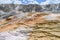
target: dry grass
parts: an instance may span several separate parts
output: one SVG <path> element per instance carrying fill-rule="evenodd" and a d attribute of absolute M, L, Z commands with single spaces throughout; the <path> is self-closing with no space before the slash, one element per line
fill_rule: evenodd
<path fill-rule="evenodd" d="M 17 29 L 17 28 L 21 26 L 19 25 L 26 25 L 28 27 L 33 29 L 33 31 L 31 31 L 30 36 L 27 40 L 60 40 L 60 19 L 59 21 L 60 17 L 60 15 L 59 17 L 56 13 L 57 16 L 55 17 L 59 19 L 57 20 L 47 20 L 43 17 L 45 16 L 49 15 L 48 16 L 52 14 L 48 14 L 41 12 L 43 13 L 40 13 L 36 12 L 38 13 L 34 12 L 32 14 L 28 14 L 26 18 L 20 19 L 17 19 L 17 18 L 12 21 L 13 23 L 14 24 L 10 24 L 6 26 L 4 26 L 1 28 L 0 29 L 1 33 L 2 31 L 6 31 L 12 29 Z M 31 18 L 27 18 L 27 17 L 31 16 L 32 15 L 34 16 Z M 35 26 L 32 26 L 33 25 Z"/>
<path fill-rule="evenodd" d="M 30 40 L 60 40 L 60 21 L 56 20 L 54 21 L 49 21 L 42 23 L 36 23 L 35 26 L 31 27 L 33 28 L 33 31 L 31 33 L 29 38 L 27 39 Z"/>

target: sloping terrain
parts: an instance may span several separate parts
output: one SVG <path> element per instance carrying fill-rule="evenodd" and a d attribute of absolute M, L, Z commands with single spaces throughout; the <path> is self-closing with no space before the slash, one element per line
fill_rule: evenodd
<path fill-rule="evenodd" d="M 2 33 L 3 32 L 7 32 L 13 35 L 14 35 L 15 32 L 17 33 L 18 35 L 20 32 L 25 34 L 29 33 L 29 35 L 27 36 L 30 36 L 25 38 L 28 38 L 25 40 L 60 40 L 60 14 L 52 14 L 40 12 L 28 12 L 27 16 L 26 16 L 23 18 L 19 18 L 16 16 L 10 17 L 6 19 L 2 20 L 1 19 L 0 26 L 0 32 Z M 24 31 L 22 27 L 25 27 L 26 29 Z M 16 32 L 17 29 L 19 31 Z M 22 29 L 23 30 L 20 29 L 21 27 Z M 12 31 L 16 31 L 14 32 Z M 19 15 L 19 14 L 18 13 L 18 15 Z M 15 39 L 14 38 L 14 40 L 15 40 Z M 23 39 L 22 38 L 22 40 L 23 40 Z"/>

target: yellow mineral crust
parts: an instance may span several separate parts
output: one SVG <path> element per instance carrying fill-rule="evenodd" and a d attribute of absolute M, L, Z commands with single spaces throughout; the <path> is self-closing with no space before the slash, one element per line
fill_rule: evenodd
<path fill-rule="evenodd" d="M 22 19 L 12 17 L 14 18 L 11 19 L 12 21 L 10 24 L 0 27 L 0 32 L 8 31 L 9 30 L 13 29 L 13 30 L 19 27 L 21 26 L 19 25 L 29 25 L 27 26 L 35 25 L 37 23 L 47 23 L 52 21 L 50 20 L 46 20 L 49 18 L 46 19 L 45 17 L 47 16 L 52 17 L 50 15 L 54 16 L 53 17 L 53 18 L 57 18 L 53 20 L 60 19 L 60 14 L 52 14 L 54 15 L 50 14 L 46 14 L 38 12 L 36 12 L 32 14 L 33 15 L 35 15 L 33 17 L 29 18 L 27 18 L 31 16 L 32 15 L 30 14 L 26 15 L 28 16 Z M 3 24 L 9 20 L 3 19 L 1 22 L 0 20 L 0 24 Z M 56 17 L 56 15 L 57 15 L 57 16 Z"/>

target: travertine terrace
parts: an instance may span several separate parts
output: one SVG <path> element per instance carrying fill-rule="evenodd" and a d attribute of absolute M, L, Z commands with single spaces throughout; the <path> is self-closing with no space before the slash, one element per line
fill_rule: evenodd
<path fill-rule="evenodd" d="M 8 18 L 4 19 L 0 21 L 0 32 L 6 32 L 7 31 L 8 32 L 13 30 L 13 31 L 17 29 L 19 29 L 19 27 L 23 27 L 20 25 L 26 25 L 24 27 L 32 29 L 31 28 L 33 29 L 28 33 L 30 33 L 29 38 L 26 39 L 29 40 L 60 40 L 60 30 L 59 32 L 60 24 L 60 14 L 52 14 L 41 12 L 26 12 L 28 13 L 27 16 L 26 16 L 23 18 L 19 18 L 16 16 L 12 16 Z M 19 14 L 18 13 L 18 15 L 19 15 Z"/>
<path fill-rule="evenodd" d="M 21 18 L 17 18 L 16 16 L 14 16 L 7 18 L 0 21 L 0 25 L 3 25 L 4 23 L 7 23 L 8 25 L 2 26 L 2 27 L 0 27 L 0 31 L 4 29 L 5 32 L 5 28 L 9 30 L 10 26 L 12 30 L 12 28 L 14 28 L 14 26 L 18 27 L 19 25 L 23 25 L 24 24 L 24 25 L 28 25 L 29 27 L 30 25 L 35 25 L 36 23 L 49 23 L 49 22 L 57 22 L 57 21 L 60 21 L 60 14 L 48 14 L 48 13 L 44 13 L 42 12 L 40 13 L 40 12 L 33 12 L 33 13 L 28 13 L 28 15 L 26 17 L 21 19 Z M 9 22 L 9 23 L 6 22 Z M 8 20 L 8 19 L 10 19 Z M 19 14 L 18 14 L 19 15 Z M 10 21 L 10 22 L 9 22 Z M 10 23 L 10 24 L 9 23 Z M 13 27 L 12 27 L 13 26 Z"/>

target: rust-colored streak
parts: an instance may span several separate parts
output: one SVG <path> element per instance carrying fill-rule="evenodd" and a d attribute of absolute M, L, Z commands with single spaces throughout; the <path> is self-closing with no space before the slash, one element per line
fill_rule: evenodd
<path fill-rule="evenodd" d="M 0 32 L 2 32 L 10 30 L 15 29 L 19 27 L 21 26 L 19 25 L 26 25 L 30 26 L 31 25 L 35 25 L 37 23 L 48 23 L 49 21 L 50 20 L 45 20 L 45 18 L 43 18 L 43 16 L 50 15 L 52 14 L 37 14 L 32 17 L 34 18 L 28 18 L 30 19 L 26 18 L 21 19 L 15 18 L 13 16 L 12 20 L 13 20 L 11 24 L 1 27 L 0 28 Z M 0 24 L 4 24 L 2 23 L 7 22 L 5 18 L 4 20 L 1 21 Z M 60 17 L 60 16 L 56 16 L 59 17 Z M 33 15 L 33 14 L 32 13 L 32 15 Z M 28 16 L 27 15 L 27 17 L 28 17 Z M 22 23 L 24 24 L 21 24 Z"/>

